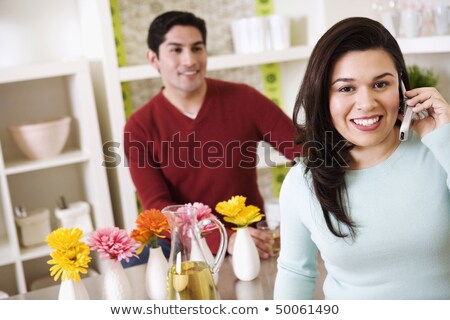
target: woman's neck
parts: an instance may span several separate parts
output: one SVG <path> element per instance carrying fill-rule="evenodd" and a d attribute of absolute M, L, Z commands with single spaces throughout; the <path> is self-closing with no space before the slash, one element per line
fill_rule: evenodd
<path fill-rule="evenodd" d="M 351 158 L 350 169 L 355 170 L 360 169 L 364 169 L 372 167 L 381 163 L 390 157 L 395 151 L 401 142 L 398 138 L 399 128 L 396 126 L 385 140 L 381 143 L 377 145 L 369 147 L 363 147 L 355 146 L 350 152 Z"/>

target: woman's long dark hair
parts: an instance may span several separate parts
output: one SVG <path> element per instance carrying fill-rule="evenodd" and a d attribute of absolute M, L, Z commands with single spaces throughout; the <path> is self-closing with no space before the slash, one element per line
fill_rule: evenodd
<path fill-rule="evenodd" d="M 354 237 L 356 233 L 356 225 L 349 214 L 346 204 L 345 170 L 350 159 L 350 151 L 353 146 L 334 128 L 329 108 L 329 94 L 331 69 L 337 59 L 347 52 L 354 51 L 363 51 L 371 49 L 383 49 L 391 56 L 398 72 L 405 84 L 406 88 L 410 88 L 404 59 L 398 44 L 395 39 L 383 25 L 376 21 L 361 17 L 352 17 L 341 21 L 332 26 L 320 39 L 313 50 L 294 106 L 293 120 L 298 134 L 296 142 L 303 144 L 305 158 L 306 174 L 311 173 L 314 192 L 321 206 L 326 223 L 331 233 L 338 237 L 344 238 L 348 236 Z M 303 124 L 298 122 L 300 111 L 304 110 L 305 120 Z"/>

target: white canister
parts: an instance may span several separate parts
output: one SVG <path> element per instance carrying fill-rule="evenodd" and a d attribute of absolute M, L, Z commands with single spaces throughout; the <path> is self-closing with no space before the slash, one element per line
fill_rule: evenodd
<path fill-rule="evenodd" d="M 405 37 L 416 37 L 420 36 L 423 22 L 422 15 L 421 11 L 412 9 L 407 9 L 400 12 L 400 23 L 402 30 L 402 32 Z"/>
<path fill-rule="evenodd" d="M 278 15 L 272 15 L 268 17 L 269 27 L 270 31 L 271 45 L 271 50 L 279 50 L 288 49 L 290 46 L 290 19 L 288 16 Z"/>
<path fill-rule="evenodd" d="M 90 207 L 88 203 L 84 201 L 77 201 L 79 202 L 70 203 L 67 208 L 55 208 L 55 215 L 58 220 L 60 227 L 67 228 L 78 228 L 82 230 L 85 235 L 93 231 L 94 230 L 92 222 L 90 215 Z"/>
<path fill-rule="evenodd" d="M 22 246 L 27 247 L 45 243 L 46 236 L 51 232 L 50 219 L 50 213 L 48 209 L 44 208 L 40 208 L 27 213 L 27 216 L 23 217 L 15 217 L 15 221 L 19 229 L 19 239 Z"/>
<path fill-rule="evenodd" d="M 253 16 L 255 17 L 243 18 L 231 22 L 231 28 L 234 50 L 238 54 L 257 53 L 272 49 L 269 26 L 269 23 L 266 17 Z"/>
<path fill-rule="evenodd" d="M 272 49 L 267 47 L 270 46 L 270 35 L 268 27 L 268 22 L 266 17 L 255 16 L 248 18 L 247 28 L 247 37 L 249 41 L 250 49 L 250 53 L 257 53 Z"/>
<path fill-rule="evenodd" d="M 248 30 L 247 23 L 248 23 L 247 19 L 240 19 L 232 22 L 231 24 L 232 38 L 233 42 L 234 50 L 236 54 L 243 54 L 250 53 L 249 38 L 248 39 L 247 28 Z"/>
<path fill-rule="evenodd" d="M 381 13 L 381 21 L 382 23 L 386 28 L 394 37 L 398 36 L 399 29 L 399 25 L 400 21 L 399 20 L 399 16 L 398 12 L 394 11 L 391 12 L 387 11 Z"/>
<path fill-rule="evenodd" d="M 437 6 L 433 8 L 433 20 L 434 24 L 435 32 L 438 35 L 445 35 L 449 33 L 450 25 L 450 6 Z"/>

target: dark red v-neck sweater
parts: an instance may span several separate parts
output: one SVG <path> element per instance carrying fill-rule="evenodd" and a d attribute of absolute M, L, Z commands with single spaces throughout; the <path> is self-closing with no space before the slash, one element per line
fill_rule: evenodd
<path fill-rule="evenodd" d="M 182 113 L 166 99 L 161 92 L 139 109 L 129 118 L 124 131 L 124 148 L 132 178 L 144 209 L 156 208 L 161 209 L 167 205 L 200 202 L 209 205 L 213 211 L 217 203 L 228 199 L 235 195 L 247 196 L 247 205 L 251 204 L 263 209 L 263 200 L 258 190 L 256 166 L 257 162 L 256 147 L 258 141 L 264 140 L 268 142 L 290 159 L 299 155 L 300 146 L 294 147 L 293 141 L 295 133 L 292 122 L 280 108 L 253 88 L 246 85 L 211 79 L 207 79 L 207 92 L 202 106 L 196 118 L 192 119 Z M 212 251 L 216 250 L 216 244 L 212 244 Z M 232 226 L 225 222 L 226 227 Z"/>

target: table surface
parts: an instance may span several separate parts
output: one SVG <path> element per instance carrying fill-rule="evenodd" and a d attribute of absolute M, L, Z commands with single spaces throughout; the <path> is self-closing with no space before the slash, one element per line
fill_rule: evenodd
<path fill-rule="evenodd" d="M 231 262 L 232 256 L 227 256 L 224 261 L 219 272 L 219 280 L 217 285 L 218 293 L 218 298 L 224 300 L 246 299 L 257 300 L 268 300 L 273 299 L 273 291 L 277 268 L 276 258 L 261 260 L 261 268 L 259 276 L 255 279 L 251 281 L 241 281 L 236 278 L 233 272 Z M 146 264 L 139 265 L 124 269 L 130 281 L 134 294 L 133 299 L 142 300 L 148 300 L 145 290 L 144 283 Z M 53 286 L 10 297 L 9 299 L 26 300 L 54 300 L 58 299 L 59 285 Z M 102 299 L 102 275 L 98 275 L 85 278 L 82 280 L 89 293 L 90 299 L 95 300 Z"/>
<path fill-rule="evenodd" d="M 236 278 L 232 269 L 232 256 L 227 256 L 224 260 L 219 272 L 219 280 L 217 285 L 218 295 L 218 299 L 225 300 L 272 300 L 274 286 L 277 270 L 277 261 L 275 257 L 267 259 L 261 259 L 261 267 L 260 272 L 257 278 L 251 281 L 241 281 Z M 144 281 L 141 280 L 145 278 L 145 271 L 147 264 L 140 265 L 126 268 L 125 271 L 130 281 L 134 294 L 133 299 L 140 300 L 147 300 L 148 297 L 145 291 Z M 10 297 L 9 299 L 22 300 L 54 300 L 58 299 L 59 285 L 53 286 Z M 94 300 L 98 300 L 102 299 L 102 275 L 87 277 L 82 280 L 89 293 L 90 299 Z M 314 299 L 323 299 L 322 285 L 326 274 L 322 261 L 319 254 L 318 259 L 318 267 L 320 274 L 317 280 L 317 285 Z"/>

